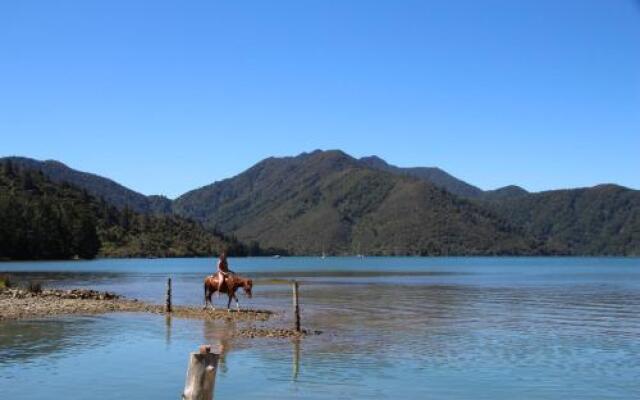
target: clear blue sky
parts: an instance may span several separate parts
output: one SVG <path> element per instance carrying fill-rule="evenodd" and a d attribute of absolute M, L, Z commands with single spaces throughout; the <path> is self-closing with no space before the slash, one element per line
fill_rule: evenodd
<path fill-rule="evenodd" d="M 0 8 L 0 155 L 21 155 L 42 159 L 58 159 L 75 168 L 105 175 L 144 193 L 174 195 L 234 175 L 267 156 L 295 155 L 306 150 L 338 148 L 356 156 L 376 154 L 399 166 L 437 166 L 486 190 L 514 183 L 534 191 L 614 182 L 640 189 L 640 2 L 631 0 L 525 0 L 411 1 L 405 0 L 175 1 L 153 0 L 63 1 L 2 0 Z"/>

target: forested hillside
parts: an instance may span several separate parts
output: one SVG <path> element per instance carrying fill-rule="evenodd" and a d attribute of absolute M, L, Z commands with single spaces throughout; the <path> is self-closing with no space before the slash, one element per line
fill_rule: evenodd
<path fill-rule="evenodd" d="M 146 196 L 128 188 L 110 179 L 90 173 L 80 171 L 70 168 L 61 162 L 53 160 L 41 161 L 23 157 L 6 157 L 0 159 L 0 163 L 9 162 L 17 169 L 25 170 L 40 171 L 50 180 L 55 183 L 67 183 L 84 190 L 94 197 L 103 199 L 109 204 L 121 210 L 128 208 L 139 213 L 164 214 L 171 213 L 171 200 L 161 196 Z"/>
<path fill-rule="evenodd" d="M 261 245 L 282 248 L 293 254 L 318 254 L 324 251 L 335 254 L 429 254 L 433 255 L 494 254 L 538 254 L 544 252 L 532 238 L 511 224 L 488 211 L 419 179 L 394 174 L 365 166 L 359 161 L 339 151 L 318 151 L 294 157 L 266 159 L 240 175 L 188 193 L 174 201 L 174 210 L 179 214 L 202 221 L 207 226 L 235 234 L 242 241 L 258 241 Z"/>
<path fill-rule="evenodd" d="M 640 191 L 633 190 L 615 185 L 601 185 L 591 188 L 572 189 L 550 191 L 500 198 L 484 203 L 497 214 L 523 228 L 542 242 L 552 251 L 560 254 L 583 255 L 640 255 Z"/>
<path fill-rule="evenodd" d="M 83 257 L 94 253 L 90 226 L 95 226 L 99 244 L 99 254 L 107 256 L 164 256 L 209 254 L 221 246 L 228 246 L 237 254 L 287 254 L 312 255 L 324 252 L 331 254 L 514 255 L 640 255 L 640 192 L 613 185 L 533 193 L 515 185 L 484 191 L 436 168 L 402 168 L 394 166 L 375 156 L 356 159 L 340 151 L 317 151 L 292 157 L 268 158 L 238 175 L 189 192 L 172 201 L 161 196 L 145 196 L 106 178 L 72 169 L 56 161 L 40 161 L 15 157 L 0 160 L 11 161 L 13 175 L 4 175 L 2 198 L 3 247 L 19 254 L 2 253 L 0 257 L 26 257 L 33 252 L 38 258 Z M 19 241 L 9 246 L 5 240 Z"/>
<path fill-rule="evenodd" d="M 11 162 L 0 162 L 0 259 L 44 259 L 93 258 L 99 255 L 120 257 L 147 256 L 159 257 L 209 255 L 217 253 L 224 247 L 230 249 L 232 253 L 243 253 L 247 250 L 234 239 L 228 239 L 206 231 L 197 224 L 176 216 L 152 216 L 137 213 L 127 208 L 120 210 L 101 199 L 97 199 L 85 191 L 68 184 L 52 182 L 40 172 L 17 167 Z"/>

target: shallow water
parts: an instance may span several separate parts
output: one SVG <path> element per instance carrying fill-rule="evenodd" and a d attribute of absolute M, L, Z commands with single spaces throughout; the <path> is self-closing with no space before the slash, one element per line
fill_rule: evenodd
<path fill-rule="evenodd" d="M 257 280 L 253 299 L 240 298 L 243 306 L 272 309 L 283 313 L 273 324 L 288 325 L 291 296 L 288 285 L 272 284 L 279 279 L 300 279 L 304 327 L 323 330 L 324 334 L 299 341 L 263 339 L 221 340 L 227 351 L 216 382 L 216 398 L 288 399 L 383 398 L 493 399 L 640 398 L 640 259 L 619 258 L 284 258 L 231 259 L 231 268 Z M 182 389 L 188 353 L 202 343 L 220 343 L 221 333 L 234 328 L 230 323 L 183 320 L 138 314 L 109 315 L 0 323 L 0 382 L 3 397 L 26 399 L 62 398 L 71 399 L 98 399 L 131 398 L 177 399 Z M 102 260 L 87 262 L 2 263 L 0 270 L 19 271 L 20 279 L 38 279 L 48 286 L 100 288 L 151 301 L 162 302 L 166 277 L 173 277 L 175 302 L 183 304 L 202 303 L 202 277 L 214 268 L 212 259 L 174 259 L 170 260 Z"/>

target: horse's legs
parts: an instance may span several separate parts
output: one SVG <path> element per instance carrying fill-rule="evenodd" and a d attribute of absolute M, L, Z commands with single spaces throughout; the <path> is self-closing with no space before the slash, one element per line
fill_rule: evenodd
<path fill-rule="evenodd" d="M 208 292 L 207 285 L 205 282 L 204 287 L 204 303 L 203 310 L 206 310 L 208 302 Z"/>
<path fill-rule="evenodd" d="M 240 311 L 239 302 L 236 294 L 233 295 L 233 296 L 235 300 L 236 304 L 236 308 L 238 312 Z"/>
<path fill-rule="evenodd" d="M 209 304 L 213 310 L 214 312 L 215 310 L 215 305 L 212 300 L 213 291 L 210 290 L 209 292 L 209 296 L 208 298 Z"/>
<path fill-rule="evenodd" d="M 206 310 L 208 304 L 215 312 L 215 306 L 212 301 L 211 296 L 212 298 L 213 293 L 210 288 L 208 288 L 206 284 L 205 287 L 204 292 L 205 290 L 204 299 L 204 305 L 203 310 Z"/>
<path fill-rule="evenodd" d="M 231 294 L 228 295 L 228 299 L 227 310 L 229 311 L 232 298 L 233 295 Z"/>

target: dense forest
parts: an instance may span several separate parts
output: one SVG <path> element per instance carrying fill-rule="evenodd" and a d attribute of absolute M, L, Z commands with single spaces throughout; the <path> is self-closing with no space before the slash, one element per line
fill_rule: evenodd
<path fill-rule="evenodd" d="M 64 259 L 75 258 L 90 259 L 97 256 L 112 257 L 157 257 L 204 256 L 216 254 L 222 249 L 227 249 L 232 255 L 260 254 L 259 244 L 255 243 L 246 247 L 233 237 L 226 237 L 218 233 L 206 231 L 199 224 L 174 215 L 164 216 L 137 213 L 126 207 L 122 210 L 67 183 L 54 183 L 41 172 L 18 167 L 8 160 L 0 163 L 0 254 L 0 259 Z"/>
<path fill-rule="evenodd" d="M 640 192 L 619 186 L 610 184 L 586 188 L 558 190 L 526 194 L 518 193 L 505 197 L 496 197 L 480 203 L 491 210 L 520 227 L 543 243 L 546 248 L 555 253 L 573 255 L 640 255 Z"/>

